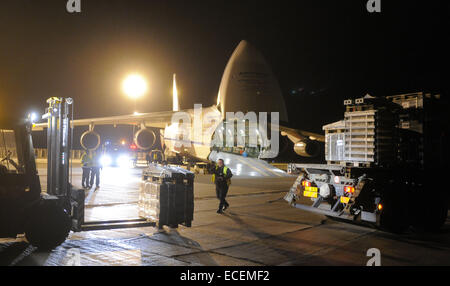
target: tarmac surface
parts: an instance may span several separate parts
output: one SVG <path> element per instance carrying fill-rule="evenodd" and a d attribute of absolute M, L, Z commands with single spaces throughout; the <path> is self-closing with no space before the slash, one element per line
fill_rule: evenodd
<path fill-rule="evenodd" d="M 229 266 L 242 265 L 320 265 L 353 265 L 358 266 L 365 265 L 372 256 L 367 256 L 368 249 L 377 248 L 381 255 L 381 265 L 450 265 L 450 219 L 439 233 L 415 233 L 411 231 L 402 235 L 395 235 L 373 228 L 330 219 L 324 216 L 306 212 L 289 206 L 283 197 L 296 178 L 287 176 L 271 178 L 233 178 L 228 197 L 230 208 L 222 215 L 216 213 L 218 202 L 209 175 L 197 175 L 195 181 L 195 209 L 192 227 L 164 228 L 161 232 L 155 227 L 129 228 L 71 233 L 64 243 L 52 251 L 40 251 L 27 243 L 23 237 L 12 239 L 0 239 L 0 265 L 149 265 L 225 265 Z M 138 218 L 137 202 L 142 169 L 107 168 L 102 171 L 100 189 L 86 191 L 86 221 L 101 221 L 131 219 Z M 73 182 L 79 185 L 82 171 L 76 166 L 73 171 Z M 40 168 L 41 184 L 45 186 L 46 168 Z"/>

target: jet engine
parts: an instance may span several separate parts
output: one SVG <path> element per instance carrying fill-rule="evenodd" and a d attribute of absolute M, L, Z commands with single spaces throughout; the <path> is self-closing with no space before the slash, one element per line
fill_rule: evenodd
<path fill-rule="evenodd" d="M 146 128 L 144 128 L 137 131 L 134 136 L 134 142 L 137 146 L 139 148 L 143 150 L 148 150 L 153 147 L 156 141 L 156 135 L 154 131 L 150 129 Z"/>
<path fill-rule="evenodd" d="M 88 131 L 87 131 L 82 134 L 80 140 L 81 145 L 84 149 L 93 150 L 97 149 L 99 146 L 101 142 L 101 139 L 99 134 L 92 130 Z"/>
<path fill-rule="evenodd" d="M 294 152 L 299 155 L 305 157 L 313 157 L 317 156 L 320 150 L 320 147 L 318 141 L 306 139 L 298 141 L 294 145 Z"/>

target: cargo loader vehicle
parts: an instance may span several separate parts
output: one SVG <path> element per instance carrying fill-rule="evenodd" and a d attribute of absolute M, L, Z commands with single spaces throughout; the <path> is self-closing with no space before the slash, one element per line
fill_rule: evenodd
<path fill-rule="evenodd" d="M 284 198 L 291 206 L 304 210 L 340 219 L 372 224 L 392 232 L 400 233 L 411 227 L 423 230 L 437 230 L 445 223 L 448 213 L 450 189 L 446 182 L 447 171 L 449 163 L 449 109 L 448 100 L 440 96 L 421 92 L 376 98 L 368 95 L 363 98 L 344 100 L 345 111 L 343 120 L 323 126 L 325 133 L 325 158 L 328 164 L 288 164 L 288 172 L 298 174 L 298 178 Z"/>

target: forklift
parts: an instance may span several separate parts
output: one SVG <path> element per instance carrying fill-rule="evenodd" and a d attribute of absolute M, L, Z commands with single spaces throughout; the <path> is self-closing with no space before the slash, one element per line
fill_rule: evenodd
<path fill-rule="evenodd" d="M 26 119 L 17 121 L 6 118 L 0 119 L 0 237 L 10 237 L 14 238 L 21 234 L 25 234 L 26 240 L 32 245 L 42 249 L 51 249 L 63 243 L 71 230 L 80 232 L 84 217 L 84 190 L 72 188 L 70 173 L 72 129 L 69 118 L 73 113 L 73 100 L 69 98 L 60 98 L 52 97 L 47 100 L 48 107 L 42 118 L 48 120 L 47 133 L 47 192 L 42 191 L 36 165 L 35 154 L 32 141 L 32 131 L 33 123 L 30 117 Z"/>
<path fill-rule="evenodd" d="M 71 179 L 72 162 L 71 155 L 73 132 L 73 127 L 71 123 L 73 119 L 73 102 L 72 98 L 52 97 L 47 100 L 48 106 L 42 118 L 47 120 L 47 191 L 42 190 L 36 164 L 36 160 L 32 140 L 32 131 L 34 123 L 31 117 L 19 121 L 9 118 L 0 118 L 0 238 L 8 237 L 15 238 L 19 235 L 24 234 L 27 241 L 32 245 L 40 249 L 47 250 L 53 249 L 65 241 L 70 232 L 126 228 L 156 226 L 155 222 L 143 218 L 103 221 L 85 221 L 84 215 L 85 205 L 85 190 L 74 188 Z"/>

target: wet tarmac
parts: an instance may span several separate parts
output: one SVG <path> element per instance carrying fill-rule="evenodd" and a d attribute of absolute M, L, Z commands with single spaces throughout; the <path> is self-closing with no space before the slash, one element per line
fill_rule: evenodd
<path fill-rule="evenodd" d="M 410 233 L 395 235 L 372 228 L 329 219 L 325 216 L 309 213 L 290 207 L 282 198 L 293 182 L 294 177 L 234 178 L 230 188 L 228 200 L 231 206 L 224 215 L 216 214 L 218 203 L 209 175 L 197 175 L 195 182 L 195 212 L 192 227 L 165 228 L 161 231 L 154 227 L 132 228 L 71 233 L 65 243 L 51 251 L 43 252 L 28 244 L 23 237 L 12 239 L 0 239 L 0 265 L 199 265 L 365 265 L 369 259 L 366 252 L 373 247 L 379 249 L 381 254 L 381 265 L 450 265 L 450 220 L 439 233 Z M 137 218 L 137 205 L 141 168 L 129 169 L 107 168 L 102 171 L 100 189 L 86 191 L 86 221 L 99 220 L 132 219 Z M 81 168 L 73 168 L 73 181 L 77 183 L 81 180 Z M 41 184 L 45 185 L 45 169 L 40 168 Z"/>

